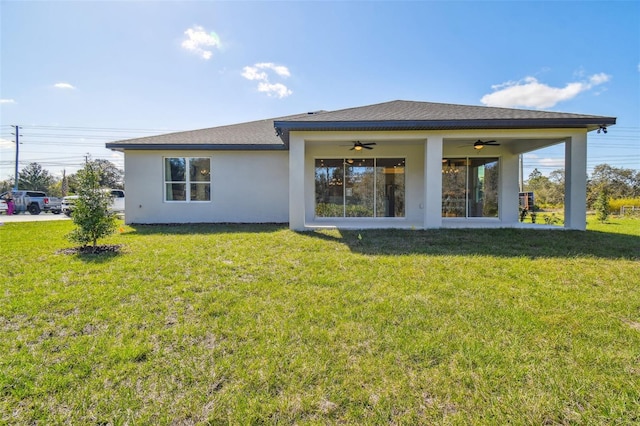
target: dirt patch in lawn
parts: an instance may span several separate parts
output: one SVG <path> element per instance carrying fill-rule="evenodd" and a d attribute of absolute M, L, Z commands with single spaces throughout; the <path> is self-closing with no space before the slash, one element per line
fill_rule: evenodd
<path fill-rule="evenodd" d="M 56 254 L 75 255 L 89 255 L 112 254 L 117 254 L 121 253 L 123 245 L 99 245 L 94 247 L 92 246 L 85 246 L 62 249 L 57 251 Z"/>

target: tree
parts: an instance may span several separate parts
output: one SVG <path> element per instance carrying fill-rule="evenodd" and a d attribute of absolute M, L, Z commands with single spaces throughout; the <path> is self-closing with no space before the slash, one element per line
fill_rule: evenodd
<path fill-rule="evenodd" d="M 598 194 L 597 198 L 594 204 L 594 206 L 596 213 L 596 219 L 601 222 L 604 223 L 607 219 L 610 213 L 609 202 L 609 198 L 607 194 L 607 189 L 602 189 Z"/>
<path fill-rule="evenodd" d="M 63 174 L 61 182 L 61 193 L 62 197 L 64 197 L 68 195 L 69 187 L 69 183 L 66 174 L 66 169 L 63 169 Z"/>
<path fill-rule="evenodd" d="M 123 180 L 124 172 L 111 162 L 107 160 L 101 159 L 97 159 L 92 162 L 94 166 L 98 168 L 100 172 L 100 185 L 104 188 L 123 189 Z"/>
<path fill-rule="evenodd" d="M 77 184 L 78 182 L 77 194 L 79 197 L 75 204 L 72 219 L 77 228 L 67 235 L 70 240 L 81 244 L 84 246 L 91 242 L 95 251 L 98 239 L 105 237 L 115 232 L 116 226 L 116 216 L 109 211 L 109 205 L 111 201 L 109 192 L 102 190 L 100 183 L 101 179 L 100 169 L 95 162 L 87 162 L 86 167 L 77 173 Z"/>
<path fill-rule="evenodd" d="M 23 168 L 19 174 L 18 183 L 18 189 L 25 190 L 48 191 L 50 186 L 55 182 L 55 178 L 39 164 L 34 162 Z"/>
<path fill-rule="evenodd" d="M 591 178 L 588 182 L 587 202 L 589 206 L 593 206 L 599 194 L 602 190 L 606 190 L 609 197 L 615 199 L 640 197 L 640 171 L 629 169 L 613 167 L 607 164 L 601 164 L 594 167 Z"/>
<path fill-rule="evenodd" d="M 564 205 L 565 177 L 565 169 L 556 169 L 550 173 L 549 177 L 548 198 L 548 203 L 554 205 Z"/>
<path fill-rule="evenodd" d="M 1 181 L 0 184 L 0 193 L 3 193 L 12 190 L 14 186 L 13 183 L 13 179 L 6 179 L 8 180 Z"/>
<path fill-rule="evenodd" d="M 99 183 L 102 188 L 119 189 L 124 189 L 123 181 L 124 175 L 123 170 L 117 168 L 117 166 L 108 160 L 100 159 L 87 161 L 87 165 L 91 164 L 93 166 L 100 172 L 100 181 Z M 68 176 L 67 177 L 67 188 L 69 193 L 77 193 L 78 189 L 77 174 L 73 174 Z"/>

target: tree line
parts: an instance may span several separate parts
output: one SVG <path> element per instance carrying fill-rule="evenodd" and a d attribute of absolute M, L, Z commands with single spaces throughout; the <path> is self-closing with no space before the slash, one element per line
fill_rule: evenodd
<path fill-rule="evenodd" d="M 97 170 L 99 174 L 99 184 L 101 188 L 124 189 L 124 171 L 108 160 L 100 159 L 88 160 L 84 168 L 73 174 L 67 175 L 64 171 L 62 177 L 56 177 L 38 163 L 34 162 L 30 163 L 19 172 L 18 177 L 18 188 L 22 190 L 44 191 L 47 195 L 60 197 L 78 193 L 80 188 L 79 176 L 85 169 Z M 0 182 L 0 192 L 8 191 L 14 188 L 15 177 Z"/>
<path fill-rule="evenodd" d="M 596 165 L 587 181 L 587 208 L 592 208 L 602 193 L 609 199 L 627 199 L 640 197 L 640 171 L 632 169 L 619 168 L 606 164 Z M 565 173 L 564 169 L 558 169 L 545 176 L 537 169 L 533 169 L 525 184 L 525 191 L 534 192 L 536 206 L 551 206 L 558 207 L 564 205 L 564 195 Z"/>

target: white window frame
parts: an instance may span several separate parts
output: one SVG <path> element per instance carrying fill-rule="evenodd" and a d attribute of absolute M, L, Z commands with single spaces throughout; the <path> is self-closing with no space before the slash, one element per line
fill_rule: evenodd
<path fill-rule="evenodd" d="M 212 203 L 212 197 L 211 189 L 212 185 L 212 172 L 210 168 L 209 173 L 209 181 L 197 181 L 191 182 L 189 170 L 191 161 L 195 159 L 205 159 L 209 160 L 209 166 L 211 169 L 212 157 L 206 156 L 164 156 L 162 160 L 163 174 L 163 203 Z M 167 159 L 171 159 L 174 158 L 185 159 L 185 181 L 172 181 L 166 179 L 167 175 L 166 173 Z M 191 191 L 190 189 L 191 183 L 204 185 L 209 184 L 209 200 L 191 200 Z M 185 184 L 185 200 L 167 200 L 167 188 L 168 184 Z"/>

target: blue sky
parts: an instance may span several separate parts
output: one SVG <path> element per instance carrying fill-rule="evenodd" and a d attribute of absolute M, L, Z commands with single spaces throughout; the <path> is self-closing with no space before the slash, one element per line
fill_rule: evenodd
<path fill-rule="evenodd" d="M 105 149 L 104 142 L 172 131 L 197 129 L 317 110 L 333 110 L 389 101 L 396 99 L 551 110 L 618 117 L 618 123 L 605 134 L 589 133 L 588 168 L 605 162 L 617 167 L 640 169 L 640 1 L 489 2 L 212 2 L 117 1 L 107 2 L 24 2 L 1 0 L 0 5 L 0 180 L 14 174 L 15 148 L 12 125 L 21 125 L 20 169 L 35 160 L 55 174 L 72 173 L 82 166 L 86 154 L 122 165 L 122 155 Z M 555 147 L 525 157 L 525 174 L 535 166 L 546 174 L 562 166 L 563 148 Z"/>

